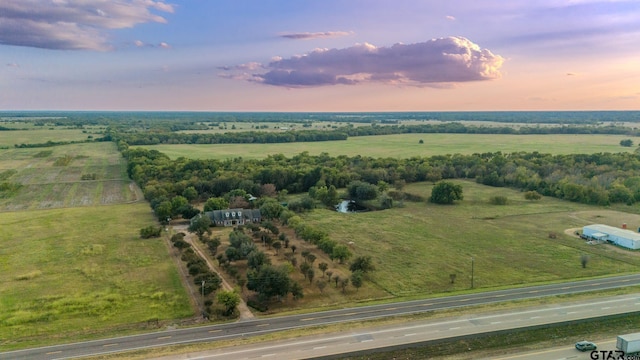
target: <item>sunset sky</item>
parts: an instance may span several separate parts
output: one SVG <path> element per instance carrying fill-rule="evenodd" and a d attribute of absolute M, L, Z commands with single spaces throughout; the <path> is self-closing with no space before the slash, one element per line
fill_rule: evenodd
<path fill-rule="evenodd" d="M 172 110 L 215 111 L 453 111 L 508 110 L 640 110 L 640 1 L 636 0 L 393 0 L 252 0 L 0 0 L 0 110 Z"/>

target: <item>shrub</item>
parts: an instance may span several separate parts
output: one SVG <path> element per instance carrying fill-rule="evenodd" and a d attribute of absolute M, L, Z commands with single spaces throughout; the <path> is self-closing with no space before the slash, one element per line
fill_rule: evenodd
<path fill-rule="evenodd" d="M 161 237 L 160 236 L 162 232 L 162 228 L 151 225 L 144 228 L 140 229 L 140 234 L 141 238 L 146 239 L 150 238 Z"/>
<path fill-rule="evenodd" d="M 507 197 L 505 196 L 495 196 L 490 198 L 489 202 L 494 205 L 506 205 L 507 203 Z"/>
<path fill-rule="evenodd" d="M 624 147 L 629 147 L 633 146 L 633 141 L 630 139 L 625 139 L 620 141 L 620 145 Z"/>
<path fill-rule="evenodd" d="M 542 195 L 536 191 L 528 191 L 524 193 L 524 198 L 527 200 L 540 200 L 542 197 Z"/>

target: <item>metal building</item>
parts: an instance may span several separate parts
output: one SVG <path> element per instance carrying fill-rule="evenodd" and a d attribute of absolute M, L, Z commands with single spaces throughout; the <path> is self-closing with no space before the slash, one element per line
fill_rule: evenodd
<path fill-rule="evenodd" d="M 633 231 L 601 224 L 594 224 L 583 227 L 583 235 L 588 238 L 592 239 L 605 241 L 630 249 L 640 249 L 640 234 Z"/>

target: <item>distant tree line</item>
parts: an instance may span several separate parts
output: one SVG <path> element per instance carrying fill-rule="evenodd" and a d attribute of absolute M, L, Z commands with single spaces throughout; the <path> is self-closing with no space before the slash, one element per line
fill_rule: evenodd
<path fill-rule="evenodd" d="M 607 153 L 556 155 L 520 152 L 505 154 L 498 152 L 467 155 L 442 155 L 427 157 L 414 157 L 406 159 L 337 156 L 332 157 L 325 153 L 313 157 L 305 152 L 289 158 L 279 154 L 262 159 L 247 159 L 209 160 L 180 158 L 173 161 L 160 151 L 137 148 L 130 149 L 120 143 L 124 155 L 128 161 L 127 170 L 130 177 L 139 184 L 157 214 L 170 215 L 182 211 L 193 214 L 189 203 L 193 201 L 205 201 L 210 198 L 242 193 L 260 196 L 265 191 L 272 192 L 305 193 L 313 187 L 317 189 L 347 188 L 354 180 L 377 185 L 383 183 L 395 185 L 426 181 L 435 182 L 445 179 L 472 179 L 479 183 L 497 187 L 508 187 L 587 204 L 606 205 L 613 203 L 633 204 L 640 201 L 640 157 L 630 153 Z M 367 197 L 366 188 L 355 188 L 355 196 Z"/>
<path fill-rule="evenodd" d="M 596 126 L 574 125 L 536 127 L 525 126 L 516 128 L 507 126 L 470 126 L 457 122 L 450 123 L 411 125 L 378 125 L 354 127 L 350 125 L 331 130 L 305 130 L 278 132 L 248 131 L 244 132 L 213 133 L 180 133 L 169 131 L 122 132 L 111 129 L 104 139 L 115 139 L 125 142 L 130 145 L 183 144 L 215 144 L 238 143 L 280 143 L 326 141 L 347 140 L 348 137 L 419 133 L 488 134 L 530 135 L 535 134 L 609 134 L 635 136 L 640 136 L 640 129 L 621 126 Z"/>
<path fill-rule="evenodd" d="M 523 126 L 519 127 L 501 126 L 481 126 L 465 125 L 459 122 L 448 122 L 437 124 L 401 125 L 378 126 L 380 125 L 353 127 L 347 127 L 346 132 L 348 136 L 361 136 L 382 135 L 416 133 L 450 133 L 473 134 L 509 134 L 513 135 L 556 134 L 608 134 L 636 136 L 640 135 L 640 129 L 621 126 L 609 125 L 605 126 L 585 125 L 538 126 Z M 342 127 L 338 130 L 344 131 Z"/>
<path fill-rule="evenodd" d="M 174 132 L 152 133 L 147 132 L 135 133 L 118 133 L 117 138 L 131 145 L 179 144 L 217 144 L 240 143 L 279 143 L 304 142 L 346 140 L 348 136 L 344 131 L 302 130 L 300 131 L 272 132 L 256 131 L 221 133 L 178 133 Z"/>
<path fill-rule="evenodd" d="M 26 143 L 18 144 L 14 144 L 14 148 L 38 148 L 58 146 L 64 145 L 84 143 L 97 142 L 106 141 L 110 141 L 110 138 L 99 137 L 101 138 L 72 141 L 52 141 L 50 140 L 44 143 L 36 143 L 24 144 Z"/>

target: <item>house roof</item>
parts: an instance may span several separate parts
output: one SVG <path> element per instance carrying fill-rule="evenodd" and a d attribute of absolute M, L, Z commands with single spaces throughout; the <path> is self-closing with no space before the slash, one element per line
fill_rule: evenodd
<path fill-rule="evenodd" d="M 231 209 L 215 210 L 204 213 L 213 221 L 237 220 L 242 219 L 250 219 L 261 218 L 261 214 L 259 209 L 241 209 L 237 208 L 235 209 Z"/>
<path fill-rule="evenodd" d="M 583 229 L 587 228 L 596 232 L 606 234 L 612 235 L 623 238 L 629 239 L 635 241 L 640 241 L 640 233 L 629 230 L 601 224 L 594 224 L 583 227 Z"/>

